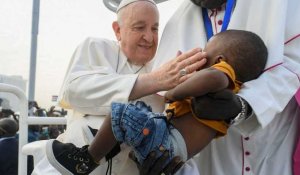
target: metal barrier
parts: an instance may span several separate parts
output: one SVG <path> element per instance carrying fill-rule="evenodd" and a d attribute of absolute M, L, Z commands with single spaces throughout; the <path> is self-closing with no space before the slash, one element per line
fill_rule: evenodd
<path fill-rule="evenodd" d="M 27 174 L 27 155 L 23 154 L 22 151 L 22 147 L 26 144 L 28 143 L 28 126 L 31 125 L 44 125 L 42 124 L 55 125 L 59 124 L 63 125 L 66 124 L 66 118 L 64 117 L 38 117 L 28 116 L 28 101 L 24 92 L 19 88 L 15 86 L 7 84 L 1 83 L 0 84 L 0 92 L 4 92 L 14 94 L 19 100 L 20 117 L 19 118 L 19 149 L 18 147 L 19 152 L 18 169 L 18 173 L 19 175 L 23 175 Z"/>

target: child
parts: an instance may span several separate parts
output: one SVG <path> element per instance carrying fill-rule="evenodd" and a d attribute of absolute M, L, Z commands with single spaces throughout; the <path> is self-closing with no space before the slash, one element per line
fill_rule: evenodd
<path fill-rule="evenodd" d="M 224 121 L 210 121 L 200 120 L 191 113 L 189 98 L 193 96 L 195 97 L 228 88 L 237 92 L 242 83 L 255 79 L 262 73 L 266 63 L 267 57 L 267 50 L 262 40 L 255 34 L 247 31 L 235 30 L 228 30 L 212 37 L 207 44 L 204 50 L 207 54 L 207 67 L 194 73 L 194 75 L 184 82 L 173 89 L 167 92 L 165 96 L 167 100 L 177 102 L 170 104 L 167 112 L 167 116 L 184 116 L 172 118 L 168 123 L 167 118 L 164 114 L 152 112 L 150 107 L 142 102 L 131 103 L 127 104 L 117 103 L 112 103 L 111 118 L 107 117 L 90 146 L 85 146 L 81 148 L 77 148 L 72 144 L 65 144 L 55 140 L 52 140 L 47 143 L 47 155 L 51 164 L 64 174 L 67 172 L 71 174 L 88 174 L 99 165 L 100 160 L 106 156 L 117 143 L 125 143 L 133 147 L 134 151 L 139 162 L 143 162 L 149 152 L 155 150 L 159 156 L 166 150 L 168 150 L 171 158 L 176 155 L 180 156 L 185 160 L 189 159 L 200 151 L 215 137 L 225 135 L 229 125 Z"/>

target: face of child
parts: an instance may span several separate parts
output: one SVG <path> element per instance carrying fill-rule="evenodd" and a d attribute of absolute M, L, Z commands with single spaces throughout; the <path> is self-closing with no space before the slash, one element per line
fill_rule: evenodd
<path fill-rule="evenodd" d="M 224 39 L 217 36 L 213 36 L 208 42 L 205 47 L 203 51 L 205 51 L 207 54 L 207 62 L 206 66 L 209 67 L 213 65 L 214 64 L 218 63 L 220 60 L 221 59 L 225 58 L 224 52 L 225 54 L 224 48 L 224 44 L 222 44 L 226 41 L 223 41 Z"/>

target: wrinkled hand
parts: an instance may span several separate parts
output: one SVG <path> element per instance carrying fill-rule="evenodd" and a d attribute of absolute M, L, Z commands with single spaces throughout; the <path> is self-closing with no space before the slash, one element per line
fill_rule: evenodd
<path fill-rule="evenodd" d="M 187 79 L 197 70 L 204 66 L 206 62 L 206 53 L 201 51 L 203 50 L 199 48 L 196 48 L 184 53 L 178 52 L 177 56 L 176 58 L 169 61 L 161 66 L 157 69 L 152 72 L 151 73 L 153 77 L 155 77 L 156 81 L 159 85 L 161 91 L 165 91 L 173 88 Z M 181 69 L 186 69 L 187 74 L 183 76 L 179 74 L 180 70 L 183 70 Z"/>
<path fill-rule="evenodd" d="M 165 166 L 167 159 L 168 161 L 169 156 L 168 151 L 164 152 L 162 156 L 158 158 L 157 159 L 156 154 L 154 151 L 149 153 L 148 157 L 145 159 L 143 164 L 142 165 L 138 162 L 136 157 L 135 156 L 133 151 L 132 150 L 129 154 L 129 157 L 134 161 L 135 161 L 139 170 L 140 175 L 159 175 L 163 174 L 168 175 L 172 175 L 176 173 L 181 167 L 184 163 L 179 156 L 175 157 Z"/>
<path fill-rule="evenodd" d="M 192 109 L 195 114 L 198 118 L 204 119 L 217 120 L 224 120 L 232 118 L 238 115 L 238 114 L 241 110 L 241 105 L 237 95 L 232 92 L 231 90 L 226 89 L 221 91 L 198 97 L 193 98 L 192 101 Z"/>

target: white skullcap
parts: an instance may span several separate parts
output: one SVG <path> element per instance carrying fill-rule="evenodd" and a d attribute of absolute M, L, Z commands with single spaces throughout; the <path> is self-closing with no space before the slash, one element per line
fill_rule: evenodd
<path fill-rule="evenodd" d="M 135 2 L 142 1 L 146 1 L 151 3 L 155 5 L 157 4 L 152 0 L 122 0 L 119 5 L 116 12 L 117 14 L 119 11 L 119 10 L 128 5 Z"/>

